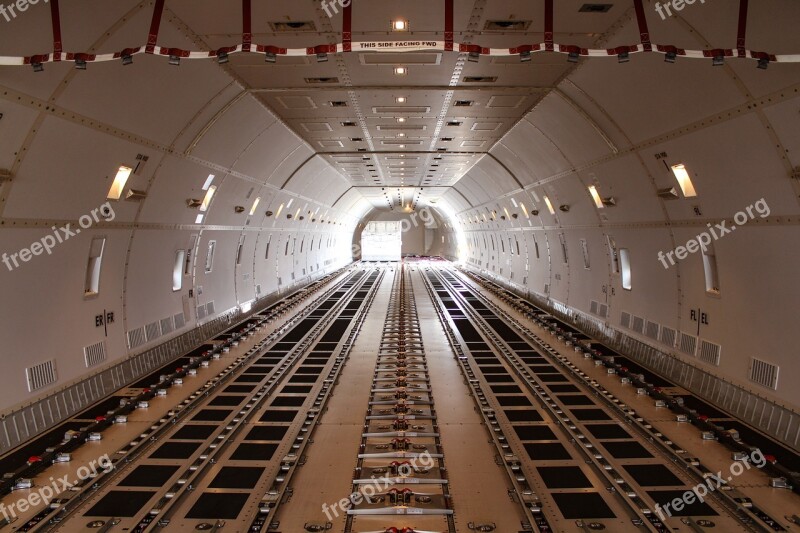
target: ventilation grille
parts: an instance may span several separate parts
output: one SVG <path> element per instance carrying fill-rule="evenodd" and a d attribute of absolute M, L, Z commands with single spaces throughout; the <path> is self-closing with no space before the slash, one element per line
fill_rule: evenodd
<path fill-rule="evenodd" d="M 91 367 L 101 363 L 106 359 L 106 350 L 104 340 L 97 343 L 83 348 L 86 368 Z"/>
<path fill-rule="evenodd" d="M 135 329 L 128 332 L 128 343 L 129 349 L 133 349 L 138 347 L 146 343 L 146 339 L 145 334 L 144 327 L 140 327 Z"/>
<path fill-rule="evenodd" d="M 162 334 L 165 335 L 170 333 L 174 331 L 173 318 L 174 317 L 170 316 L 161 320 L 160 322 Z"/>
<path fill-rule="evenodd" d="M 49 360 L 32 367 L 26 368 L 26 374 L 29 392 L 30 392 L 40 389 L 57 381 L 57 377 L 55 364 L 55 360 Z"/>
<path fill-rule="evenodd" d="M 602 302 L 599 306 L 599 310 L 598 314 L 605 319 L 608 315 L 608 305 Z"/>
<path fill-rule="evenodd" d="M 185 325 L 185 317 L 183 313 L 180 313 L 173 316 L 174 321 L 175 329 L 180 329 L 184 327 Z"/>
<path fill-rule="evenodd" d="M 658 340 L 659 332 L 660 325 L 657 323 L 649 321 L 646 322 L 645 335 L 648 337 L 655 340 Z"/>
<path fill-rule="evenodd" d="M 644 321 L 643 317 L 633 316 L 633 321 L 632 328 L 635 332 L 640 333 L 644 333 Z"/>
<path fill-rule="evenodd" d="M 597 314 L 598 310 L 598 302 L 593 300 L 591 301 L 590 302 L 590 312 L 593 314 Z"/>
<path fill-rule="evenodd" d="M 623 311 L 622 310 L 621 316 L 620 325 L 626 328 L 630 328 L 631 316 L 631 314 L 627 312 Z"/>
<path fill-rule="evenodd" d="M 201 319 L 205 318 L 206 314 L 206 306 L 204 305 L 200 305 L 202 306 L 198 306 L 196 310 L 198 319 Z"/>
<path fill-rule="evenodd" d="M 691 335 L 685 333 L 681 333 L 679 348 L 680 351 L 688 355 L 695 356 L 697 338 Z"/>
<path fill-rule="evenodd" d="M 213 315 L 215 312 L 215 305 L 214 301 L 213 301 L 206 303 L 207 316 Z"/>
<path fill-rule="evenodd" d="M 145 327 L 146 337 L 148 342 L 153 340 L 161 336 L 161 332 L 160 323 L 157 321 L 146 325 Z"/>
<path fill-rule="evenodd" d="M 712 365 L 719 366 L 720 360 L 721 346 L 702 339 L 700 346 L 698 356 L 701 361 Z"/>
<path fill-rule="evenodd" d="M 661 336 L 660 338 L 661 342 L 671 347 L 674 347 L 676 339 L 677 334 L 676 330 L 669 328 L 663 325 L 661 331 Z"/>
<path fill-rule="evenodd" d="M 779 373 L 779 367 L 775 365 L 756 358 L 751 358 L 750 371 L 750 380 L 765 387 L 775 390 L 777 389 Z"/>

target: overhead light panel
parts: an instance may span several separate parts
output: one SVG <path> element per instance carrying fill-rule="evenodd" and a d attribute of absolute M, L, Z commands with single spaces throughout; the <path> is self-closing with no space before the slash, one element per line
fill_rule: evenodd
<path fill-rule="evenodd" d="M 250 210 L 249 215 L 252 216 L 255 212 L 260 202 L 261 198 L 259 197 L 257 197 L 254 202 Z"/>
<path fill-rule="evenodd" d="M 210 173 L 204 184 L 202 188 L 204 191 L 208 190 L 212 183 L 215 177 L 215 175 Z"/>
<path fill-rule="evenodd" d="M 113 181 L 107 196 L 107 199 L 115 200 L 119 200 L 125 187 L 126 183 L 132 172 L 132 168 L 125 166 L 120 166 Z"/>
<path fill-rule="evenodd" d="M 393 31 L 409 31 L 409 21 L 401 19 L 392 20 L 391 27 Z"/>
<path fill-rule="evenodd" d="M 551 215 L 555 215 L 555 211 L 551 202 L 548 196 L 545 195 L 544 198 L 545 203 Z"/>
<path fill-rule="evenodd" d="M 405 96 L 399 96 L 395 98 L 395 99 L 397 103 L 406 103 L 407 99 Z"/>
<path fill-rule="evenodd" d="M 396 119 L 398 123 L 402 123 L 406 122 L 406 118 L 404 117 L 399 117 Z"/>
<path fill-rule="evenodd" d="M 210 186 L 206 193 L 206 194 L 200 206 L 200 211 L 205 212 L 208 208 L 210 204 L 215 192 L 217 188 L 216 186 Z"/>
<path fill-rule="evenodd" d="M 680 163 L 671 166 L 671 169 L 676 178 L 683 193 L 684 197 L 695 197 L 697 194 L 687 170 L 684 164 Z"/>
<path fill-rule="evenodd" d="M 200 224 L 203 222 L 204 216 L 203 214 L 199 214 L 196 216 L 195 223 L 196 224 Z"/>
<path fill-rule="evenodd" d="M 407 75 L 408 71 L 407 67 L 403 66 L 398 66 L 394 68 L 394 71 L 395 75 Z"/>
<path fill-rule="evenodd" d="M 597 208 L 600 209 L 604 208 L 603 200 L 597 190 L 596 186 L 590 185 L 588 189 L 593 200 Z"/>

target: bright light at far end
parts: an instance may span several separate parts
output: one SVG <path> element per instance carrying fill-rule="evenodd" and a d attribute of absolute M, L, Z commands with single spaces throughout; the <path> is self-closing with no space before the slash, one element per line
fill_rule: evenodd
<path fill-rule="evenodd" d="M 398 19 L 392 21 L 392 30 L 395 31 L 408 31 L 409 24 L 407 20 Z"/>
<path fill-rule="evenodd" d="M 604 208 L 604 205 L 602 199 L 599 194 L 595 186 L 591 184 L 588 189 L 597 208 L 600 209 Z"/>
<path fill-rule="evenodd" d="M 407 98 L 403 96 L 398 96 L 400 97 L 396 97 L 396 102 L 399 103 L 406 103 L 407 99 Z"/>
<path fill-rule="evenodd" d="M 682 164 L 676 164 L 671 166 L 671 169 L 676 178 L 685 197 L 695 197 L 697 194 L 694 187 L 685 165 L 681 163 Z"/>
<path fill-rule="evenodd" d="M 399 66 L 394 68 L 394 73 L 397 75 L 406 75 L 408 71 L 406 67 L 402 66 Z"/>
<path fill-rule="evenodd" d="M 252 216 L 255 212 L 260 202 L 261 198 L 259 197 L 257 197 L 254 202 L 249 213 L 250 216 Z"/>
<path fill-rule="evenodd" d="M 206 193 L 206 194 L 199 209 L 201 212 L 205 212 L 208 208 L 210 204 L 214 194 L 217 188 L 216 186 L 210 186 Z"/>

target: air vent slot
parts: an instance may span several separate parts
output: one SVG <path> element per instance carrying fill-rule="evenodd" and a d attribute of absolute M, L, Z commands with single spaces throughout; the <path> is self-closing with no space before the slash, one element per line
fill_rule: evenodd
<path fill-rule="evenodd" d="M 183 313 L 179 313 L 179 314 L 174 315 L 173 320 L 174 318 L 175 330 L 180 329 L 184 327 L 185 325 L 185 317 Z"/>
<path fill-rule="evenodd" d="M 106 349 L 104 340 L 84 348 L 84 354 L 85 364 L 87 368 L 97 365 L 106 360 Z"/>
<path fill-rule="evenodd" d="M 40 389 L 57 381 L 56 365 L 55 360 L 49 360 L 26 369 L 26 374 L 29 392 L 30 392 Z"/>
<path fill-rule="evenodd" d="M 622 327 L 627 328 L 629 329 L 630 327 L 631 318 L 631 314 L 627 312 L 623 311 L 622 310 L 620 323 Z"/>
<path fill-rule="evenodd" d="M 590 312 L 593 314 L 597 314 L 598 310 L 598 305 L 599 305 L 597 301 L 592 300 L 591 302 L 590 300 Z"/>
<path fill-rule="evenodd" d="M 274 32 L 316 32 L 317 30 L 314 22 L 308 21 L 296 21 L 286 22 L 280 21 L 282 22 L 270 22 L 269 24 Z"/>
<path fill-rule="evenodd" d="M 206 304 L 207 314 L 207 316 L 213 315 L 215 312 L 215 303 L 216 302 L 212 301 Z"/>
<path fill-rule="evenodd" d="M 701 361 L 712 365 L 719 366 L 720 362 L 721 346 L 702 339 L 700 346 L 698 356 Z"/>
<path fill-rule="evenodd" d="M 146 339 L 144 327 L 140 327 L 133 330 L 128 331 L 128 343 L 129 349 L 133 349 L 138 347 L 146 343 Z"/>
<path fill-rule="evenodd" d="M 344 121 L 340 123 L 343 127 L 355 127 L 356 125 L 356 123 L 352 121 Z"/>
<path fill-rule="evenodd" d="M 598 314 L 605 319 L 608 315 L 608 305 L 602 302 L 599 306 L 599 310 Z"/>
<path fill-rule="evenodd" d="M 751 358 L 750 369 L 750 380 L 756 383 L 771 389 L 776 390 L 778 384 L 779 370 L 778 366 L 756 358 Z"/>
<path fill-rule="evenodd" d="M 146 325 L 145 329 L 147 341 L 149 342 L 161 336 L 160 323 L 156 321 Z"/>
<path fill-rule="evenodd" d="M 467 100 L 456 100 L 455 104 L 453 105 L 456 107 L 468 107 L 473 105 L 473 101 Z"/>
<path fill-rule="evenodd" d="M 347 107 L 348 105 L 346 101 L 330 101 L 329 103 L 331 107 Z"/>
<path fill-rule="evenodd" d="M 609 11 L 614 4 L 586 3 L 588 4 L 583 4 L 579 11 L 579 12 L 598 13 L 605 13 Z"/>
<path fill-rule="evenodd" d="M 645 329 L 645 335 L 651 339 L 658 340 L 659 334 L 660 325 L 658 323 L 647 321 Z"/>
<path fill-rule="evenodd" d="M 206 317 L 206 307 L 205 305 L 201 305 L 196 308 L 197 315 L 197 319 L 202 319 Z"/>
<path fill-rule="evenodd" d="M 504 32 L 511 31 L 526 31 L 531 24 L 531 20 L 490 20 L 485 23 L 484 31 L 500 31 Z"/>
<path fill-rule="evenodd" d="M 468 83 L 492 83 L 496 82 L 498 78 L 495 76 L 466 76 L 463 78 L 463 82 Z"/>
<path fill-rule="evenodd" d="M 674 347 L 677 335 L 676 330 L 669 328 L 665 326 L 662 326 L 660 337 L 661 342 L 666 345 L 670 347 Z"/>
<path fill-rule="evenodd" d="M 162 334 L 165 335 L 174 332 L 173 317 L 171 316 L 166 318 L 165 318 L 160 321 Z"/>
<path fill-rule="evenodd" d="M 691 335 L 685 333 L 681 333 L 679 346 L 679 350 L 684 353 L 688 355 L 694 356 L 696 351 L 697 338 Z"/>
<path fill-rule="evenodd" d="M 338 84 L 339 82 L 338 77 L 308 77 L 303 80 L 308 84 Z"/>
<path fill-rule="evenodd" d="M 633 317 L 632 329 L 636 332 L 642 334 L 644 333 L 644 320 L 642 317 L 634 316 Z"/>

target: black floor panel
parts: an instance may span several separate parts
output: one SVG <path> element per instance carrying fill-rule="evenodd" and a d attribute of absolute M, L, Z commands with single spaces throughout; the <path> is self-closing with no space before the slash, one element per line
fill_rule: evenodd
<path fill-rule="evenodd" d="M 248 461 L 267 461 L 271 459 L 278 447 L 278 444 L 269 444 L 241 443 L 236 449 L 230 457 L 231 460 Z"/>
<path fill-rule="evenodd" d="M 504 412 L 509 421 L 515 422 L 522 421 L 530 421 L 535 422 L 542 421 L 543 419 L 539 412 L 531 409 L 532 410 L 504 410 Z"/>
<path fill-rule="evenodd" d="M 529 455 L 532 460 L 569 460 L 571 457 L 567 450 L 559 443 L 525 443 L 524 446 Z"/>
<path fill-rule="evenodd" d="M 580 392 L 580 390 L 577 386 L 569 384 L 560 385 L 556 384 L 551 385 L 546 385 L 552 393 L 561 393 Z"/>
<path fill-rule="evenodd" d="M 209 402 L 208 406 L 237 406 L 245 400 L 246 396 L 242 395 L 218 395 Z"/>
<path fill-rule="evenodd" d="M 205 493 L 200 496 L 195 504 L 186 516 L 186 518 L 195 519 L 222 520 L 231 520 L 236 519 L 249 498 L 249 493 Z"/>
<path fill-rule="evenodd" d="M 122 396 L 113 396 L 109 398 L 75 416 L 76 419 L 82 419 L 93 420 L 97 417 L 107 415 L 108 411 L 112 411 L 120 407 L 120 399 L 125 398 Z"/>
<path fill-rule="evenodd" d="M 598 421 L 611 420 L 611 417 L 601 409 L 571 409 L 572 414 L 580 421 Z"/>
<path fill-rule="evenodd" d="M 312 387 L 311 385 L 288 385 L 283 387 L 280 393 L 307 393 L 311 391 Z"/>
<path fill-rule="evenodd" d="M 297 415 L 298 411 L 293 410 L 289 411 L 270 410 L 265 412 L 260 419 L 260 421 L 265 422 L 292 422 Z"/>
<path fill-rule="evenodd" d="M 255 487 L 264 471 L 263 467 L 223 467 L 211 482 L 208 488 L 246 489 L 251 489 Z"/>
<path fill-rule="evenodd" d="M 618 459 L 649 458 L 653 457 L 641 444 L 635 441 L 622 441 L 620 442 L 604 442 L 603 445 L 612 456 Z"/>
<path fill-rule="evenodd" d="M 260 382 L 264 379 L 264 375 L 256 374 L 244 374 L 237 377 L 234 381 L 236 383 L 256 383 Z"/>
<path fill-rule="evenodd" d="M 521 394 L 522 392 L 518 386 L 514 385 L 493 385 L 490 387 L 493 392 L 497 394 L 508 393 L 516 393 Z"/>
<path fill-rule="evenodd" d="M 631 438 L 631 435 L 623 428 L 616 424 L 588 424 L 584 426 L 592 435 L 599 439 L 616 439 Z"/>
<path fill-rule="evenodd" d="M 643 487 L 664 486 L 680 486 L 684 483 L 666 467 L 658 464 L 652 465 L 627 465 L 623 467 L 639 485 Z"/>
<path fill-rule="evenodd" d="M 542 478 L 546 486 L 550 489 L 581 488 L 591 488 L 591 483 L 578 466 L 554 466 L 552 467 L 537 467 L 537 471 Z"/>
<path fill-rule="evenodd" d="M 165 485 L 178 469 L 178 466 L 166 465 L 141 465 L 137 467 L 118 484 L 121 486 L 144 487 L 160 487 Z"/>
<path fill-rule="evenodd" d="M 230 393 L 248 393 L 253 391 L 256 387 L 256 385 L 249 385 L 243 384 L 245 385 L 230 385 L 225 388 L 223 392 Z"/>
<path fill-rule="evenodd" d="M 556 396 L 563 404 L 568 406 L 575 405 L 594 405 L 594 401 L 587 396 L 581 394 L 577 395 L 562 395 Z"/>
<path fill-rule="evenodd" d="M 279 396 L 274 398 L 271 404 L 274 407 L 296 407 L 302 406 L 305 402 L 307 398 L 306 396 Z"/>
<path fill-rule="evenodd" d="M 155 459 L 187 459 L 200 447 L 201 443 L 197 442 L 166 442 L 160 446 L 157 450 L 150 455 L 150 458 Z"/>
<path fill-rule="evenodd" d="M 217 429 L 217 425 L 208 425 L 188 424 L 177 431 L 172 437 L 173 439 L 190 440 L 204 440 L 211 436 L 212 433 Z"/>
<path fill-rule="evenodd" d="M 608 506 L 600 495 L 596 493 L 556 493 L 551 494 L 565 519 L 592 519 L 615 518 L 613 511 Z"/>
<path fill-rule="evenodd" d="M 496 396 L 497 400 L 500 405 L 505 407 L 510 406 L 532 406 L 531 401 L 526 397 L 521 395 L 519 396 Z"/>
<path fill-rule="evenodd" d="M 263 426 L 254 426 L 246 436 L 245 440 L 281 441 L 288 430 L 288 426 L 265 425 Z"/>
<path fill-rule="evenodd" d="M 521 440 L 535 441 L 550 440 L 557 440 L 557 438 L 553 431 L 548 426 L 542 425 L 517 425 L 513 428 Z"/>
<path fill-rule="evenodd" d="M 234 410 L 222 409 L 202 409 L 196 414 L 192 418 L 192 420 L 199 421 L 222 421 L 226 419 Z"/>
<path fill-rule="evenodd" d="M 152 491 L 120 491 L 112 490 L 104 496 L 90 509 L 85 514 L 85 516 L 118 517 L 133 517 L 138 513 L 153 496 L 156 493 Z"/>

